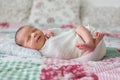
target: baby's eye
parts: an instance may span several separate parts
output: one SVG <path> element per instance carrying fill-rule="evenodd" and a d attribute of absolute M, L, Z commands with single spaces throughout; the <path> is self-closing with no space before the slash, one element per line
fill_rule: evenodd
<path fill-rule="evenodd" d="M 34 32 L 38 29 L 33 29 L 32 32 Z"/>

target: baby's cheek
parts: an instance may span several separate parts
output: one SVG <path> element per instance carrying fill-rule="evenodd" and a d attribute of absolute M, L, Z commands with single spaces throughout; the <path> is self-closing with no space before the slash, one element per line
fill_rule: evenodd
<path fill-rule="evenodd" d="M 35 45 L 34 41 L 32 41 L 28 44 L 30 48 L 34 48 L 35 46 Z"/>
<path fill-rule="evenodd" d="M 37 46 L 35 45 L 31 45 L 30 48 L 33 49 L 37 49 Z"/>

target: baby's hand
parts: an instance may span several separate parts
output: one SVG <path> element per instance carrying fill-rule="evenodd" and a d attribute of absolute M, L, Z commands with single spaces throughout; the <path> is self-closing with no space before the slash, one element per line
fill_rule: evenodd
<path fill-rule="evenodd" d="M 54 33 L 49 30 L 48 31 L 46 34 L 47 38 L 53 37 L 54 35 Z"/>

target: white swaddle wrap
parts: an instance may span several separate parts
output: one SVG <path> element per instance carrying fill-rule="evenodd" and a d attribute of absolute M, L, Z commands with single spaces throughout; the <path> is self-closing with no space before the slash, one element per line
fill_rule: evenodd
<path fill-rule="evenodd" d="M 76 58 L 82 55 L 80 54 L 82 53 L 81 50 L 76 47 L 76 44 L 81 43 L 83 43 L 82 39 L 76 34 L 75 29 L 61 29 L 59 28 L 54 31 L 53 29 L 53 31 L 55 34 L 55 36 L 47 40 L 44 46 L 40 51 L 41 52 L 43 56 L 48 57 L 52 58 L 51 57 L 63 59 L 71 59 Z"/>
<path fill-rule="evenodd" d="M 73 59 L 71 60 L 82 61 L 96 61 L 102 59 L 106 54 L 106 47 L 104 42 L 102 41 L 104 40 L 101 40 L 93 52 L 91 52 L 86 55 Z"/>
<path fill-rule="evenodd" d="M 56 29 L 52 29 L 52 30 L 55 34 L 55 36 L 47 40 L 45 44 L 41 50 L 40 51 L 43 56 L 52 58 L 67 59 L 72 59 L 87 60 L 98 60 L 102 58 L 105 54 L 106 53 L 105 46 L 103 41 L 101 41 L 94 51 L 89 54 L 88 55 L 83 57 L 81 56 L 82 54 L 82 50 L 78 49 L 76 46 L 76 44 L 80 43 L 84 43 L 82 39 L 76 34 L 75 29 L 62 29 L 58 28 Z"/>

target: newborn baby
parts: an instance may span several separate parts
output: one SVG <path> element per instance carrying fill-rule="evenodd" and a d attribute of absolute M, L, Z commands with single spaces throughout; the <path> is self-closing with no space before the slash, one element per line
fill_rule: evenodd
<path fill-rule="evenodd" d="M 43 31 L 32 26 L 28 25 L 24 25 L 19 29 L 18 30 L 16 33 L 15 39 L 16 43 L 17 44 L 24 47 L 34 49 L 40 51 L 41 55 L 45 56 L 46 57 L 52 58 L 67 59 L 67 60 L 70 59 L 80 58 L 80 57 L 88 55 L 97 53 L 98 56 L 93 59 L 98 60 L 102 58 L 105 54 L 105 46 L 103 41 L 102 41 L 104 34 L 102 32 L 98 32 L 94 33 L 93 31 L 89 30 L 83 26 L 78 26 L 77 28 L 71 29 L 65 29 L 57 28 L 49 29 L 45 31 Z M 97 49 L 97 51 L 99 50 L 101 52 L 95 52 Z M 95 38 L 93 38 L 93 33 L 95 36 Z M 103 46 L 102 47 L 102 48 L 99 47 Z"/>

